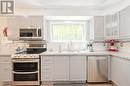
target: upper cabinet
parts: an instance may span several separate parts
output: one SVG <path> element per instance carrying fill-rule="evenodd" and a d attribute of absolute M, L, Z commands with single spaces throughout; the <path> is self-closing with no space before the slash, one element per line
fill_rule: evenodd
<path fill-rule="evenodd" d="M 38 27 L 39 29 L 39 26 L 42 30 L 43 26 L 43 16 L 10 16 L 12 17 L 8 17 L 8 29 L 9 27 L 8 34 L 9 34 L 8 37 L 9 40 L 19 40 L 19 29 L 22 28 L 34 27 Z"/>
<path fill-rule="evenodd" d="M 104 35 L 105 39 L 119 39 L 119 13 L 117 13 L 110 15 L 106 15 L 104 19 Z"/>
<path fill-rule="evenodd" d="M 94 16 L 93 18 L 89 20 L 89 40 L 99 41 L 103 41 L 104 39 L 104 16 Z"/>
<path fill-rule="evenodd" d="M 130 6 L 120 11 L 120 38 L 123 39 L 130 38 Z"/>
<path fill-rule="evenodd" d="M 8 22 L 7 20 L 8 24 L 8 40 L 18 40 L 19 38 L 19 23 L 20 25 L 19 18 L 18 20 L 16 16 L 14 17 L 8 17 Z"/>
<path fill-rule="evenodd" d="M 28 17 L 24 16 L 20 16 L 18 17 L 17 17 L 20 22 L 19 26 L 20 28 L 27 27 L 38 27 L 42 28 L 43 26 L 42 27 L 43 23 L 43 16 L 26 16 Z"/>

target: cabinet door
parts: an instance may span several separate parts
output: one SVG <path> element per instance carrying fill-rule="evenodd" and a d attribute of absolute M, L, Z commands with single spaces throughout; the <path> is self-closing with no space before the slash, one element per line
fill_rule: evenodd
<path fill-rule="evenodd" d="M 54 58 L 54 81 L 68 81 L 69 79 L 69 56 L 53 56 Z"/>
<path fill-rule="evenodd" d="M 95 33 L 94 37 L 96 41 L 103 41 L 104 39 L 104 17 L 102 16 L 95 16 L 94 19 L 94 35 Z"/>
<path fill-rule="evenodd" d="M 19 38 L 19 19 L 18 21 L 17 17 L 8 17 L 8 39 L 11 40 L 18 40 Z"/>
<path fill-rule="evenodd" d="M 114 13 L 116 14 L 110 15 L 105 16 L 104 23 L 105 23 L 104 26 L 104 33 L 105 39 L 119 39 L 119 13 Z"/>
<path fill-rule="evenodd" d="M 53 58 L 54 60 L 53 56 L 42 56 L 41 59 L 41 81 L 53 81 L 53 76 L 54 70 L 53 67 L 54 69 Z"/>
<path fill-rule="evenodd" d="M 113 82 L 119 86 L 129 86 L 130 84 L 130 67 L 129 69 L 130 65 L 130 61 L 128 60 L 127 60 L 120 58 L 116 57 L 112 57 L 111 66 L 112 67 L 111 72 L 112 75 L 111 76 Z"/>
<path fill-rule="evenodd" d="M 121 11 L 120 12 L 120 38 L 123 38 L 121 39 L 126 38 L 130 38 L 130 6 L 126 8 Z"/>
<path fill-rule="evenodd" d="M 87 61 L 86 56 L 70 56 L 70 80 L 73 81 L 85 81 L 86 79 L 87 74 L 86 76 L 87 69 L 86 66 L 87 68 L 86 63 L 86 59 Z"/>
<path fill-rule="evenodd" d="M 102 41 L 104 40 L 104 16 L 96 16 L 92 18 L 89 20 L 89 40 Z"/>
<path fill-rule="evenodd" d="M 28 16 L 18 16 L 16 17 L 18 21 L 19 19 L 19 26 L 20 28 L 24 28 L 29 27 L 29 21 Z"/>
<path fill-rule="evenodd" d="M 0 81 L 12 81 L 11 78 L 12 74 L 11 76 L 11 63 L 0 63 Z"/>
<path fill-rule="evenodd" d="M 112 16 L 111 15 L 107 15 L 106 17 L 105 15 L 104 22 L 104 35 L 106 39 L 112 36 L 111 32 L 112 34 L 112 25 L 111 27 L 112 23 L 111 25 L 112 21 Z"/>
<path fill-rule="evenodd" d="M 29 16 L 29 26 L 35 27 L 39 27 L 42 28 L 43 26 L 42 27 L 43 23 L 43 17 L 41 16 Z"/>

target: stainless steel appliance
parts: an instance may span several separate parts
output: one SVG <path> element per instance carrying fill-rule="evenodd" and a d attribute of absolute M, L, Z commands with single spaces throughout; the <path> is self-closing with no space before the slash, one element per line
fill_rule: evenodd
<path fill-rule="evenodd" d="M 88 59 L 88 81 L 89 83 L 92 82 L 90 83 L 103 82 L 108 82 L 108 57 L 106 56 L 89 56 Z"/>
<path fill-rule="evenodd" d="M 20 28 L 20 40 L 41 40 L 42 39 L 42 35 L 41 28 L 37 27 L 32 27 L 28 28 Z"/>
<path fill-rule="evenodd" d="M 13 81 L 13 85 L 40 85 L 40 63 L 39 65 L 40 59 L 38 54 L 15 54 L 13 55 L 12 56 L 12 67 Z"/>

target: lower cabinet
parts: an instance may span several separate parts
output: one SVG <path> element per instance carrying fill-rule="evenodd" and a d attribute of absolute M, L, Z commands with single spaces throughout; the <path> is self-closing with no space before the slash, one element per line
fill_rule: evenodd
<path fill-rule="evenodd" d="M 11 66 L 12 68 L 11 64 L 11 60 L 10 57 L 4 56 L 0 56 L 0 81 L 3 82 L 12 81 L 12 79 L 11 74 L 12 76 L 11 71 Z"/>
<path fill-rule="evenodd" d="M 85 81 L 87 76 L 86 75 L 87 70 L 86 61 L 86 56 L 70 56 L 70 80 L 73 81 Z"/>
<path fill-rule="evenodd" d="M 54 56 L 54 81 L 69 81 L 69 56 Z"/>
<path fill-rule="evenodd" d="M 41 81 L 86 81 L 86 56 L 42 56 L 41 61 Z"/>
<path fill-rule="evenodd" d="M 42 56 L 41 61 L 41 81 L 53 81 L 54 67 L 54 58 L 51 56 Z"/>
<path fill-rule="evenodd" d="M 114 55 L 111 59 L 111 80 L 116 84 L 119 86 L 129 86 L 130 84 L 130 67 L 129 69 L 130 65 L 130 61 L 128 60 L 117 57 L 114 57 Z"/>

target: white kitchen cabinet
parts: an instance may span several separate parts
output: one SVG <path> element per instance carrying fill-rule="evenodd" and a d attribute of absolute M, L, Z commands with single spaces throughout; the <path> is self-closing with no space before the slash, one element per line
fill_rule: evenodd
<path fill-rule="evenodd" d="M 8 32 L 9 33 L 8 38 L 10 40 L 19 40 L 19 29 L 22 28 L 34 27 L 38 28 L 36 27 L 40 28 L 39 27 L 43 30 L 43 16 L 10 16 L 12 17 L 8 17 L 8 29 L 9 27 Z"/>
<path fill-rule="evenodd" d="M 117 13 L 110 15 L 106 15 L 104 19 L 104 35 L 105 39 L 119 39 L 119 13 Z"/>
<path fill-rule="evenodd" d="M 129 69 L 130 65 L 130 61 L 128 60 L 117 57 L 114 57 L 114 55 L 111 59 L 111 69 L 112 67 L 111 72 L 111 78 L 113 82 L 119 86 L 129 86 L 130 84 L 130 67 Z"/>
<path fill-rule="evenodd" d="M 89 40 L 102 41 L 104 40 L 104 16 L 94 16 L 93 18 L 89 20 Z"/>
<path fill-rule="evenodd" d="M 120 38 L 123 39 L 130 38 L 130 6 L 120 11 Z"/>
<path fill-rule="evenodd" d="M 21 28 L 34 27 L 41 27 L 42 29 L 43 25 L 42 27 L 43 23 L 43 16 L 20 16 L 16 18 L 19 19 L 20 22 L 19 27 Z"/>
<path fill-rule="evenodd" d="M 54 60 L 53 56 L 42 56 L 41 59 L 41 81 L 53 81 L 54 69 Z"/>
<path fill-rule="evenodd" d="M 86 81 L 86 77 L 87 77 L 86 73 L 87 69 L 86 64 L 86 56 L 62 56 L 58 55 L 56 56 L 42 56 L 41 59 L 41 81 L 45 81 L 43 82 L 50 81 Z"/>
<path fill-rule="evenodd" d="M 12 17 L 8 17 L 8 40 L 18 40 L 19 38 L 19 21 L 16 16 L 10 16 Z"/>
<path fill-rule="evenodd" d="M 87 77 L 86 73 L 87 69 L 86 63 L 87 61 L 86 56 L 70 56 L 70 81 L 86 81 L 86 77 Z"/>
<path fill-rule="evenodd" d="M 42 28 L 43 26 L 42 27 L 43 23 L 43 16 L 29 16 L 29 25 L 33 27 L 38 27 Z"/>
<path fill-rule="evenodd" d="M 54 58 L 54 81 L 69 81 L 69 56 L 53 56 Z"/>
<path fill-rule="evenodd" d="M 11 69 L 11 58 L 8 56 L 0 56 L 0 81 L 3 82 L 12 81 L 12 77 L 10 76 L 12 76 Z"/>

